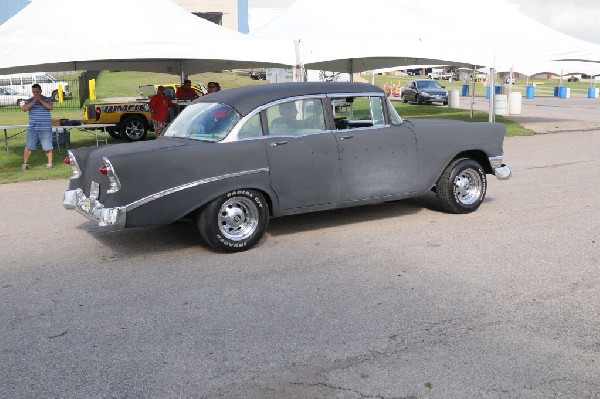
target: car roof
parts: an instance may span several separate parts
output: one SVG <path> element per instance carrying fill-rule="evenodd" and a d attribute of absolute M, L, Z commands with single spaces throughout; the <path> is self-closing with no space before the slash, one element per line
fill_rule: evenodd
<path fill-rule="evenodd" d="M 260 106 L 275 101 L 291 97 L 324 94 L 336 94 L 371 93 L 375 92 L 384 95 L 384 91 L 380 88 L 376 86 L 364 83 L 344 82 L 296 82 L 292 83 L 281 83 L 242 87 L 224 90 L 204 96 L 193 102 L 219 102 L 229 105 L 234 108 L 243 116 Z"/>

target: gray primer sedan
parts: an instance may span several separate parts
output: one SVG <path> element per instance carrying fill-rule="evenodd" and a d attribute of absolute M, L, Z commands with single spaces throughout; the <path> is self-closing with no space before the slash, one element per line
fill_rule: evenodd
<path fill-rule="evenodd" d="M 445 210 L 455 213 L 468 213 L 476 210 L 485 198 L 487 185 L 486 174 L 494 174 L 500 179 L 508 179 L 511 171 L 502 162 L 505 127 L 495 123 L 470 123 L 446 120 L 402 120 L 380 87 L 358 83 L 285 83 L 226 90 L 200 98 L 186 108 L 173 122 L 161 138 L 150 141 L 71 150 L 65 161 L 71 165 L 73 172 L 63 203 L 67 209 L 74 209 L 108 229 L 168 224 L 183 218 L 195 220 L 202 238 L 215 249 L 226 252 L 242 251 L 253 247 L 264 234 L 270 217 L 347 207 L 420 196 L 433 189 Z"/>

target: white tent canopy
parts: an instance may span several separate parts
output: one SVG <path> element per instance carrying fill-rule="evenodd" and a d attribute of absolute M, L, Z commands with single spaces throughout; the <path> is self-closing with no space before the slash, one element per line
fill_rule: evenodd
<path fill-rule="evenodd" d="M 102 69 L 148 71 L 180 74 L 183 70 L 186 74 L 251 66 L 280 65 L 287 51 L 293 56 L 293 50 L 274 40 L 258 40 L 222 27 L 197 17 L 168 0 L 104 0 L 100 2 L 89 0 L 33 0 L 31 4 L 0 26 L 0 74 L 37 71 L 96 70 Z M 48 21 L 49 16 L 60 16 L 60 21 L 69 21 L 65 26 L 54 25 L 50 28 L 39 21 Z"/>
<path fill-rule="evenodd" d="M 455 0 L 449 8 L 447 0 L 394 0 L 397 4 L 402 5 L 424 18 L 428 16 L 430 23 L 437 24 L 445 24 L 443 43 L 454 51 L 458 59 L 470 62 L 475 65 L 480 65 L 494 68 L 498 71 L 514 71 L 529 75 L 541 72 L 551 72 L 560 74 L 561 70 L 573 67 L 584 73 L 591 73 L 598 70 L 595 65 L 557 62 L 559 60 L 600 61 L 600 46 L 586 41 L 575 38 L 553 29 L 523 14 L 514 6 L 503 0 L 495 0 L 483 9 L 480 0 Z M 439 35 L 439 31 L 429 30 L 423 33 L 428 41 Z"/>
<path fill-rule="evenodd" d="M 450 3 L 446 0 L 372 0 L 367 3 L 357 0 L 297 0 L 294 4 L 271 21 L 254 32 L 255 36 L 269 38 L 286 38 L 291 41 L 301 41 L 297 60 L 309 68 L 345 72 L 351 72 L 405 65 L 427 65 L 486 66 L 495 68 L 500 71 L 519 70 L 519 65 L 532 65 L 536 63 L 542 70 L 555 69 L 560 74 L 560 66 L 552 60 L 571 59 L 589 61 L 600 61 L 600 46 L 567 35 L 550 28 L 526 16 L 504 0 L 496 0 L 484 6 L 479 0 L 456 0 Z"/>
<path fill-rule="evenodd" d="M 298 59 L 289 61 L 295 64 L 303 64 L 306 68 L 346 72 L 362 71 L 404 64 L 454 64 L 460 64 L 460 59 L 454 58 L 452 53 L 434 43 L 423 40 L 421 32 L 426 26 L 418 26 L 419 18 L 414 13 L 390 0 L 376 0 L 375 4 L 357 0 L 298 0 L 277 17 L 250 34 L 255 37 L 272 38 L 287 38 L 291 47 L 294 41 L 299 41 Z M 388 21 L 395 21 L 391 25 Z"/>

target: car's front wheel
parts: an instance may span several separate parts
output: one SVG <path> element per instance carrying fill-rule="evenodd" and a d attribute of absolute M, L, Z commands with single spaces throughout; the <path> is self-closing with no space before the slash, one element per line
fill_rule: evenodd
<path fill-rule="evenodd" d="M 200 211 L 197 222 L 198 229 L 203 240 L 212 247 L 219 251 L 231 253 L 244 251 L 250 249 L 260 241 L 266 230 L 269 218 L 269 210 L 267 202 L 262 194 L 254 190 L 241 189 L 232 191 L 212 201 Z"/>
<path fill-rule="evenodd" d="M 452 213 L 463 214 L 472 212 L 478 209 L 486 196 L 487 182 L 485 172 L 479 163 L 473 159 L 461 158 L 455 160 L 448 165 L 438 180 L 435 189 L 436 194 L 443 208 Z"/>

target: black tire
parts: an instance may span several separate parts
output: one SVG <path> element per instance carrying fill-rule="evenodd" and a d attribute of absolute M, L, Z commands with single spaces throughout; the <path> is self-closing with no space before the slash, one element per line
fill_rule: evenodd
<path fill-rule="evenodd" d="M 401 95 L 401 99 L 403 103 L 408 103 L 408 99 L 403 95 Z"/>
<path fill-rule="evenodd" d="M 479 163 L 473 159 L 463 158 L 455 160 L 448 165 L 438 180 L 436 186 L 435 192 L 443 208 L 449 212 L 459 214 L 465 214 L 477 210 L 485 198 L 487 187 L 487 180 L 485 172 Z"/>
<path fill-rule="evenodd" d="M 59 100 L 59 95 L 57 90 L 55 91 L 53 91 L 51 95 L 51 98 L 53 102 L 58 102 Z"/>
<path fill-rule="evenodd" d="M 18 107 L 22 107 L 25 103 L 26 100 L 24 99 L 21 99 L 17 100 L 16 104 Z"/>
<path fill-rule="evenodd" d="M 443 105 L 447 106 L 448 104 L 448 102 L 446 101 L 442 103 Z"/>
<path fill-rule="evenodd" d="M 201 236 L 205 242 L 218 251 L 229 253 L 245 251 L 256 245 L 265 233 L 269 219 L 269 210 L 267 202 L 262 194 L 254 190 L 241 189 L 232 191 L 214 200 L 201 210 L 198 216 L 197 225 Z"/>
<path fill-rule="evenodd" d="M 136 115 L 132 115 L 124 118 L 119 125 L 119 129 L 120 135 L 130 141 L 136 141 L 143 140 L 146 136 L 148 131 L 148 127 L 146 119 L 144 117 Z"/>
<path fill-rule="evenodd" d="M 113 139 L 122 139 L 122 137 L 119 131 L 114 128 L 115 127 L 111 128 L 110 127 L 106 129 L 108 133 Z"/>

